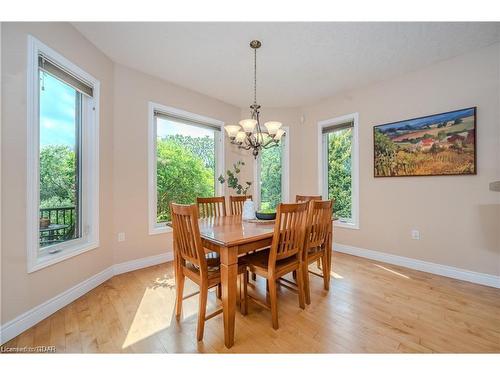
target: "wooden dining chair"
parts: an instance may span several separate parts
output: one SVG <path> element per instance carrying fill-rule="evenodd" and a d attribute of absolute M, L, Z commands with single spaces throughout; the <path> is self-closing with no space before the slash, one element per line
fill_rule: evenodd
<path fill-rule="evenodd" d="M 307 202 L 313 200 L 322 200 L 322 196 L 312 195 L 309 196 L 305 195 L 296 195 L 296 197 L 295 201 L 298 202 Z"/>
<path fill-rule="evenodd" d="M 224 195 L 219 197 L 198 197 L 197 200 L 198 211 L 201 218 L 206 218 L 213 217 L 226 216 L 226 204 Z"/>
<path fill-rule="evenodd" d="M 309 202 L 309 206 L 307 218 L 303 252 L 304 281 L 305 299 L 307 304 L 311 304 L 310 289 L 310 284 L 309 273 L 323 278 L 324 286 L 324 290 L 329 290 L 330 272 L 330 249 L 332 230 L 332 214 L 333 200 L 321 201 L 314 200 Z M 309 265 L 319 260 L 321 258 L 323 266 L 322 269 L 322 275 L 309 270 Z"/>
<path fill-rule="evenodd" d="M 277 289 L 278 279 L 287 274 L 296 271 L 297 273 L 297 290 L 299 297 L 299 307 L 305 309 L 305 301 L 303 282 L 303 273 L 304 269 L 302 252 L 304 243 L 305 227 L 307 215 L 308 202 L 303 203 L 281 204 L 278 205 L 275 225 L 272 243 L 270 249 L 261 251 L 244 256 L 243 259 L 247 264 L 248 270 L 262 277 L 266 278 L 268 284 L 269 292 L 270 305 L 255 298 L 247 294 L 246 297 L 249 297 L 262 307 L 267 308 L 271 310 L 273 329 L 279 329 L 278 316 Z"/>
<path fill-rule="evenodd" d="M 308 202 L 312 200 L 322 200 L 322 196 L 318 195 L 296 195 L 296 202 Z M 317 262 L 317 267 L 320 268 L 321 268 L 321 259 L 318 259 Z"/>
<path fill-rule="evenodd" d="M 197 338 L 200 342 L 203 338 L 205 321 L 217 315 L 222 312 L 222 308 L 206 316 L 206 310 L 208 294 L 208 289 L 219 286 L 221 282 L 220 263 L 219 258 L 208 258 L 202 243 L 199 229 L 198 218 L 198 210 L 196 205 L 185 205 L 170 203 L 174 238 L 174 246 L 176 281 L 176 307 L 175 312 L 177 320 L 180 320 L 183 300 L 199 293 L 199 307 L 197 329 Z M 247 279 L 246 267 L 243 262 L 239 261 L 238 273 L 242 278 L 240 285 L 240 307 L 242 314 L 246 315 L 247 307 L 247 300 L 246 295 Z M 185 277 L 187 277 L 199 286 L 199 291 L 186 296 L 183 295 Z"/>
<path fill-rule="evenodd" d="M 248 199 L 252 200 L 252 195 L 246 195 L 248 196 L 243 195 L 239 195 L 237 196 L 231 196 L 229 197 L 230 207 L 230 215 L 242 215 L 244 202 Z"/>

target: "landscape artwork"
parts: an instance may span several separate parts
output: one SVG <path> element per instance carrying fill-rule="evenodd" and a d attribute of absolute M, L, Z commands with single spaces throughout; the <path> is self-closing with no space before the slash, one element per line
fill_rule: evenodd
<path fill-rule="evenodd" d="M 462 175 L 476 174 L 476 107 L 475 107 L 381 125 L 374 126 L 374 177 L 380 177 Z"/>

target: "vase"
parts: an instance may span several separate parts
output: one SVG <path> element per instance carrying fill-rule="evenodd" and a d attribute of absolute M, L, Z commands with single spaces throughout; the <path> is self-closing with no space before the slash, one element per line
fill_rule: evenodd
<path fill-rule="evenodd" d="M 255 206 L 254 202 L 250 199 L 248 199 L 244 202 L 243 207 L 242 216 L 242 220 L 246 221 L 256 219 L 255 212 Z"/>

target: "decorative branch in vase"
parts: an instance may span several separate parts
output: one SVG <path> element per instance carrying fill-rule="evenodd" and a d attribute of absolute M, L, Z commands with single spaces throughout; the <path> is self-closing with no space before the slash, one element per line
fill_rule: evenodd
<path fill-rule="evenodd" d="M 244 186 L 239 183 L 238 175 L 241 171 L 240 167 L 245 165 L 244 161 L 239 161 L 233 165 L 233 169 L 232 171 L 228 169 L 225 174 L 225 176 L 221 174 L 218 178 L 218 181 L 222 184 L 227 182 L 227 186 L 235 191 L 239 195 L 246 195 L 252 184 L 252 182 L 247 181 Z"/>

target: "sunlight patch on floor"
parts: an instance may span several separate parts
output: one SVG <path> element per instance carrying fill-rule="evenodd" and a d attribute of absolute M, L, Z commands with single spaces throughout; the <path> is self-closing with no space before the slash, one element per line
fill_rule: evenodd
<path fill-rule="evenodd" d="M 392 273 L 401 277 L 408 279 L 410 279 L 410 277 L 385 267 L 377 264 L 374 264 L 375 266 L 384 270 Z"/>
<path fill-rule="evenodd" d="M 160 288 L 147 288 L 143 295 L 132 322 L 128 330 L 126 338 L 122 345 L 123 349 L 149 337 L 170 326 L 174 315 L 175 299 L 175 293 L 169 293 L 163 299 L 164 303 L 158 305 L 158 293 L 165 293 L 164 289 Z M 158 308 L 163 310 L 163 314 L 158 314 Z"/>
<path fill-rule="evenodd" d="M 332 273 L 330 273 L 333 278 L 338 279 L 343 279 L 343 276 L 342 276 L 338 274 L 333 271 L 330 272 Z"/>

